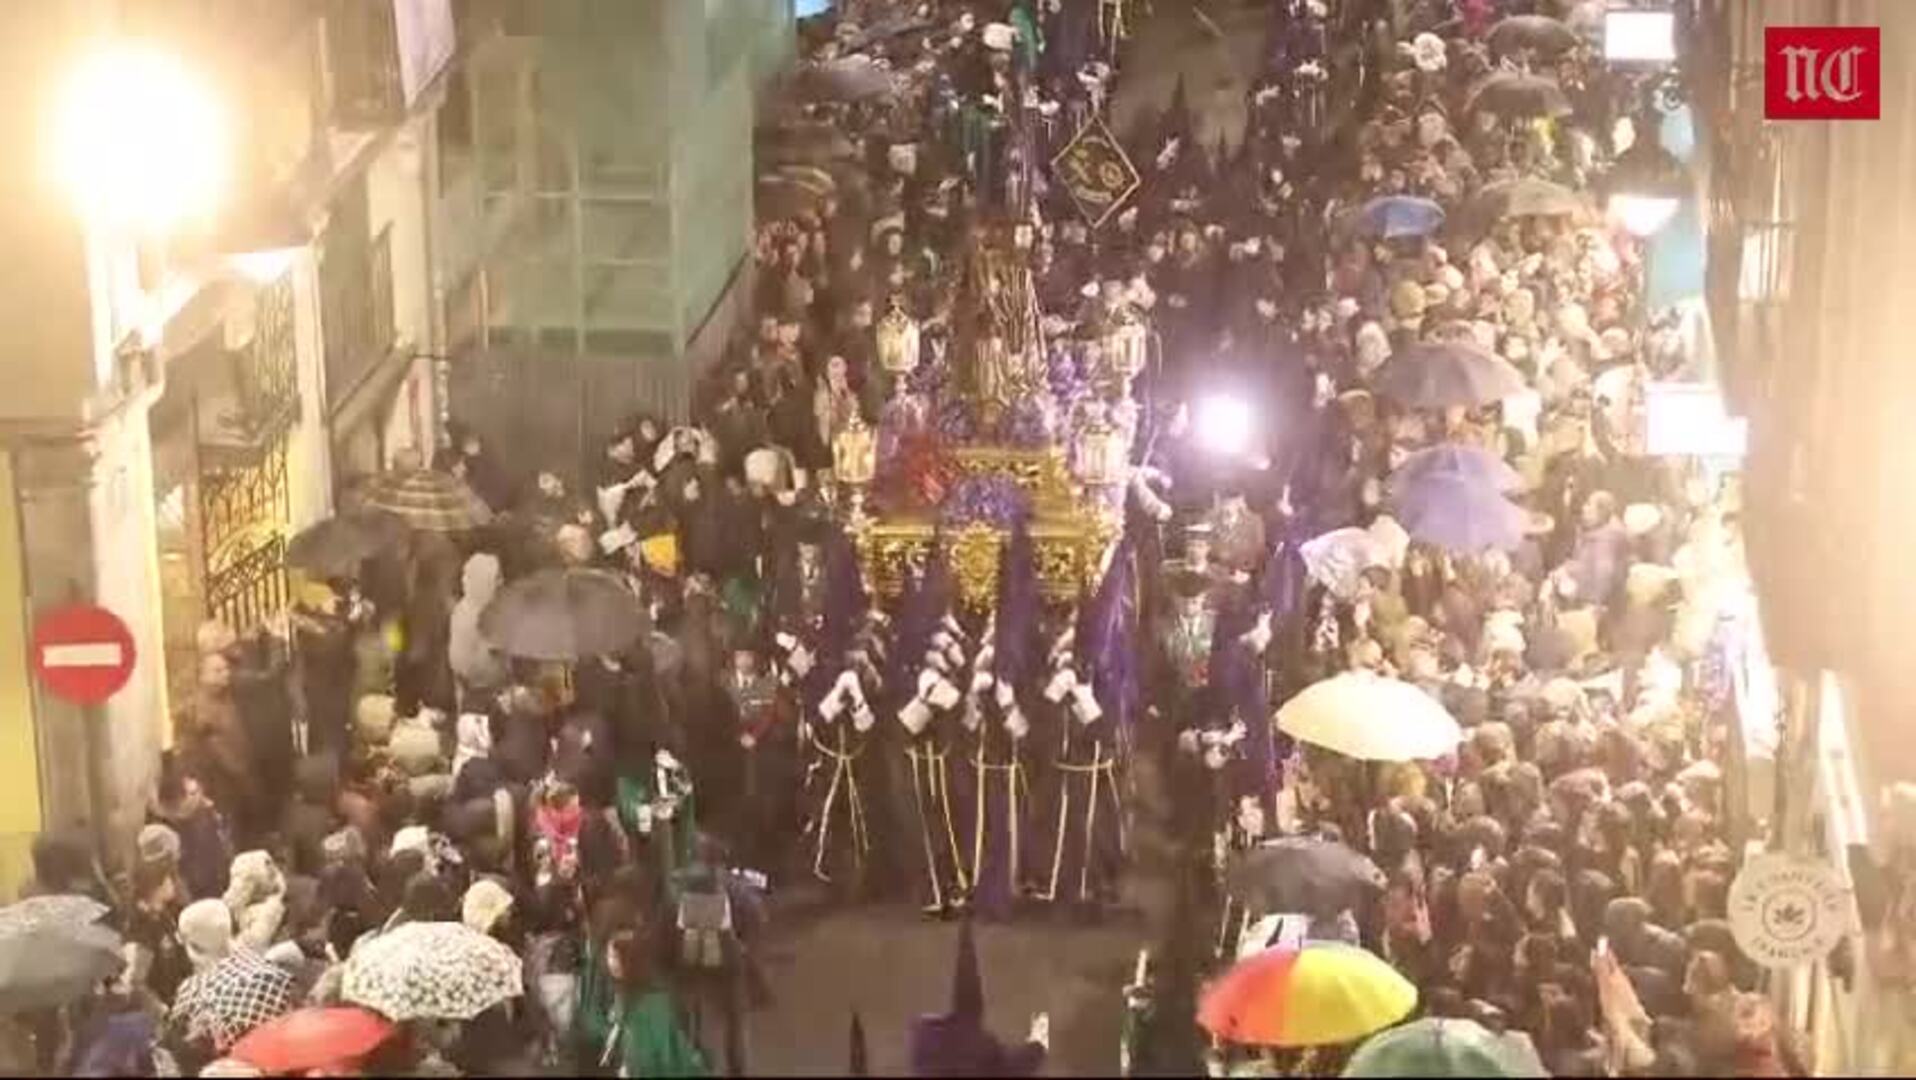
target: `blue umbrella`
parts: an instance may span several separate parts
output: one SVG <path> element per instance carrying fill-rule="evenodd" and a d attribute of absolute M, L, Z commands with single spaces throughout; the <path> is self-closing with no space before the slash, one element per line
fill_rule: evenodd
<path fill-rule="evenodd" d="M 1502 492 L 1518 492 L 1526 485 L 1523 477 L 1499 456 L 1490 450 L 1466 444 L 1444 443 L 1418 451 L 1407 457 L 1390 476 L 1389 482 L 1393 490 L 1413 485 L 1424 479 L 1453 477 Z"/>
<path fill-rule="evenodd" d="M 1440 342 L 1419 342 L 1395 353 L 1378 375 L 1378 389 L 1400 403 L 1415 408 L 1477 407 L 1512 396 L 1527 388 L 1523 375 L 1504 359 L 1472 343 L 1460 339 Z"/>
<path fill-rule="evenodd" d="M 1476 554 L 1488 549 L 1513 550 L 1522 544 L 1529 516 L 1522 508 L 1506 498 L 1495 487 L 1457 476 L 1438 474 L 1396 487 L 1388 494 L 1392 512 L 1402 526 L 1414 538 L 1460 554 Z"/>
<path fill-rule="evenodd" d="M 1383 196 L 1371 200 L 1352 212 L 1345 226 L 1357 234 L 1388 240 L 1411 237 L 1423 237 L 1434 233 L 1445 221 L 1445 211 L 1435 202 L 1424 198 L 1409 196 Z"/>

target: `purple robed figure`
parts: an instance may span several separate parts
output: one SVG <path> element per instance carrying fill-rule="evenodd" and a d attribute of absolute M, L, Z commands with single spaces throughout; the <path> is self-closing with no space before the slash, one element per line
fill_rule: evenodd
<path fill-rule="evenodd" d="M 1058 747 L 1050 801 L 1039 820 L 1049 831 L 1048 859 L 1040 885 L 1043 899 L 1094 905 L 1114 899 L 1125 856 L 1120 795 L 1120 769 L 1128 724 L 1137 702 L 1136 670 L 1135 549 L 1128 537 L 1117 546 L 1098 590 L 1080 611 L 1070 650 L 1054 657 L 1054 673 L 1044 696 L 1057 713 Z"/>
<path fill-rule="evenodd" d="M 887 680 L 889 699 L 894 702 L 904 749 L 902 760 L 894 758 L 893 792 L 906 793 L 894 818 L 909 823 L 909 835 L 901 837 L 901 858 L 914 865 L 913 881 L 923 910 L 932 913 L 948 911 L 963 903 L 969 886 L 967 851 L 960 841 L 967 802 L 955 788 L 952 761 L 961 753 L 959 733 L 961 697 L 947 673 L 954 668 L 941 643 L 953 640 L 941 632 L 951 597 L 949 569 L 941 552 L 934 552 L 926 568 L 912 579 L 901 602 Z"/>
<path fill-rule="evenodd" d="M 985 1006 L 972 925 L 969 919 L 961 924 L 950 1011 L 922 1016 L 912 1023 L 909 1042 L 912 1075 L 929 1078 L 1017 1078 L 1035 1076 L 1042 1067 L 1047 1053 L 1044 1045 L 1032 1040 L 1011 1048 L 1004 1045 L 984 1027 Z"/>
<path fill-rule="evenodd" d="M 823 550 L 822 611 L 816 621 L 814 666 L 798 679 L 810 760 L 804 775 L 805 831 L 814 876 L 843 890 L 855 891 L 862 888 L 870 855 L 869 792 L 863 759 L 874 721 L 863 695 L 876 687 L 847 692 L 846 675 L 859 682 L 857 671 L 848 662 L 869 605 L 852 543 L 837 529 L 827 529 L 818 539 Z"/>
<path fill-rule="evenodd" d="M 973 801 L 968 831 L 973 910 L 989 918 L 1007 918 L 1031 871 L 1027 831 L 1033 798 L 1026 763 L 1026 739 L 1031 728 L 1023 704 L 1028 683 L 1035 677 L 1041 600 L 1029 533 L 1022 518 L 1015 522 L 1000 559 L 994 631 L 976 663 L 963 721 L 971 736 L 971 752 L 967 763 Z"/>

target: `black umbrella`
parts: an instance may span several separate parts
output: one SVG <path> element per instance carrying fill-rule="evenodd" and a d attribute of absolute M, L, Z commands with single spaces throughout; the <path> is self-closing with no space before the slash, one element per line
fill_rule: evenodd
<path fill-rule="evenodd" d="M 1527 388 L 1522 374 L 1504 359 L 1472 343 L 1461 340 L 1417 343 L 1395 353 L 1379 374 L 1378 389 L 1400 403 L 1415 408 L 1438 409 L 1460 406 L 1476 407 L 1512 396 Z"/>
<path fill-rule="evenodd" d="M 507 584 L 481 614 L 480 631 L 486 640 L 506 655 L 542 661 L 574 661 L 586 657 L 622 653 L 647 630 L 648 618 L 638 599 L 618 578 L 604 572 L 584 569 L 548 569 Z"/>
<path fill-rule="evenodd" d="M 1580 38 L 1570 26 L 1554 18 L 1534 14 L 1509 16 L 1493 26 L 1487 39 L 1494 52 L 1505 53 L 1528 49 L 1543 54 L 1552 55 L 1566 51 L 1579 43 Z"/>
<path fill-rule="evenodd" d="M 1572 114 L 1573 109 L 1558 83 L 1550 78 L 1520 71 L 1504 71 L 1489 76 L 1472 91 L 1467 106 L 1469 113 L 1485 111 L 1512 118 L 1543 117 L 1558 117 Z"/>
<path fill-rule="evenodd" d="M 854 158 L 858 152 L 856 144 L 835 125 L 827 121 L 793 119 L 762 130 L 758 136 L 760 160 L 774 162 L 815 162 Z"/>
<path fill-rule="evenodd" d="M 881 42 L 935 26 L 935 21 L 907 12 L 884 18 L 867 27 L 845 36 L 841 43 L 842 49 L 857 50 L 874 43 Z"/>
<path fill-rule="evenodd" d="M 294 536 L 287 547 L 284 559 L 286 565 L 328 577 L 355 575 L 365 560 L 404 547 L 410 534 L 406 520 L 393 512 L 374 507 L 353 511 L 323 520 Z"/>
<path fill-rule="evenodd" d="M 1309 837 L 1287 837 L 1265 843 L 1238 856 L 1228 871 L 1229 894 L 1254 908 L 1268 913 L 1331 914 L 1353 906 L 1366 889 L 1382 888 L 1384 879 L 1374 862 L 1340 842 Z"/>

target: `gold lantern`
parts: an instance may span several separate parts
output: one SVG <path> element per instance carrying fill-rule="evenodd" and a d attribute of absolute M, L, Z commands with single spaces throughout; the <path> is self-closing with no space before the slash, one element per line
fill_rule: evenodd
<path fill-rule="evenodd" d="M 910 374 L 918 366 L 920 350 L 920 329 L 918 323 L 907 314 L 901 302 L 894 297 L 887 312 L 876 327 L 876 352 L 879 365 L 893 380 L 900 379 Z"/>
<path fill-rule="evenodd" d="M 1103 403 L 1093 401 L 1073 443 L 1074 475 L 1083 484 L 1091 503 L 1107 514 L 1117 510 L 1115 495 L 1129 480 L 1129 448 L 1127 436 L 1110 423 Z"/>
<path fill-rule="evenodd" d="M 833 470 L 835 479 L 851 490 L 853 521 L 864 521 L 864 493 L 876 475 L 876 444 L 874 431 L 864 420 L 861 414 L 855 411 L 846 425 L 838 431 L 833 440 Z"/>
<path fill-rule="evenodd" d="M 1108 319 L 1101 341 L 1104 363 L 1109 374 L 1127 393 L 1131 383 L 1147 366 L 1149 354 L 1149 328 L 1130 303 L 1123 303 Z"/>

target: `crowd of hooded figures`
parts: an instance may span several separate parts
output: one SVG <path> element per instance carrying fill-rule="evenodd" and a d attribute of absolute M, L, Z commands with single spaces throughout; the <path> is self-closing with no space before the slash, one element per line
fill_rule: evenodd
<path fill-rule="evenodd" d="M 1139 1072 L 1334 1070 L 1350 1046 L 1295 1051 L 1234 1045 L 1194 1023 L 1202 982 L 1269 945 L 1361 944 L 1414 984 L 1418 1013 L 1522 1034 L 1552 1075 L 1780 1075 L 1801 1070 L 1725 920 L 1739 855 L 1725 841 L 1721 753 L 1743 585 L 1735 477 L 1644 451 L 1644 384 L 1702 376 L 1692 323 L 1646 292 L 1644 246 L 1592 198 L 1620 157 L 1674 123 L 1639 78 L 1606 70 L 1589 29 L 1596 5 L 1527 0 L 1271 1 L 1267 47 L 1234 131 L 1189 108 L 1186 91 L 1119 132 L 1140 184 L 1088 197 L 1050 165 L 1076 136 L 1109 124 L 1128 70 L 1153 59 L 1122 40 L 1149 15 L 1129 0 L 848 0 L 823 25 L 807 24 L 796 86 L 766 120 L 752 321 L 698 397 L 692 426 L 633 416 L 578 475 L 464 428 L 409 483 L 449 478 L 471 501 L 305 580 L 290 617 L 244 633 L 205 627 L 197 681 L 129 871 L 107 882 L 81 840 L 42 836 L 26 902 L 0 911 L 0 947 L 69 950 L 5 996 L 15 1065 L 82 1075 L 745 1073 L 750 1011 L 770 1003 L 757 954 L 769 897 L 817 883 L 841 903 L 901 897 L 965 927 L 957 1001 L 912 1029 L 912 1068 L 923 1075 L 1026 1075 L 1042 1065 L 1045 1039 L 1007 1048 L 981 1027 L 972 921 L 1101 915 L 1117 904 L 1148 832 L 1176 888 L 1127 1000 L 1126 1067 Z M 1113 495 L 1114 538 L 1093 582 L 1068 606 L 1045 591 L 1025 518 L 916 466 L 942 446 L 990 438 L 1058 442 L 1102 424 L 1124 432 L 1129 478 Z M 991 596 L 972 603 L 944 551 L 911 566 L 896 600 L 880 598 L 851 541 L 834 447 L 861 426 L 875 428 L 884 477 L 945 514 L 1004 526 Z M 614 648 L 524 646 L 494 609 L 577 570 L 642 614 Z M 1456 721 L 1448 745 L 1394 753 L 1398 716 L 1357 717 L 1343 743 L 1277 719 L 1335 679 L 1395 679 Z M 1358 889 L 1271 901 L 1238 880 L 1251 856 L 1291 841 L 1339 846 L 1375 871 Z M 1219 388 L 1257 405 L 1253 444 L 1215 452 L 1196 404 Z M 1117 316 L 1149 323 L 1151 362 L 1114 383 L 1101 377 L 1100 332 Z M 983 325 L 1020 347 L 967 369 L 955 345 Z M 926 360 L 907 374 L 881 362 L 906 326 Z"/>

